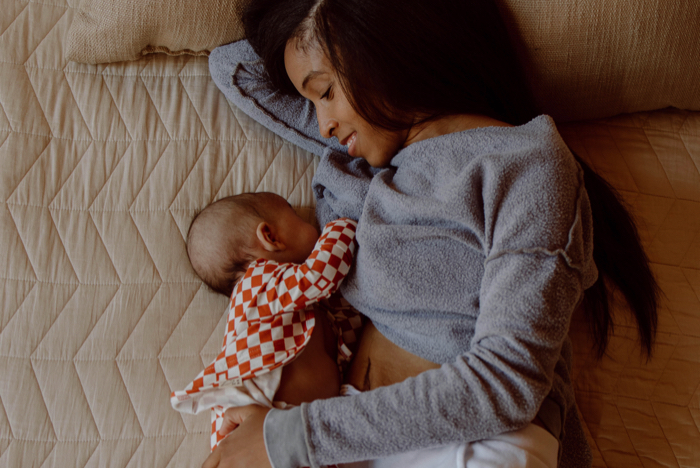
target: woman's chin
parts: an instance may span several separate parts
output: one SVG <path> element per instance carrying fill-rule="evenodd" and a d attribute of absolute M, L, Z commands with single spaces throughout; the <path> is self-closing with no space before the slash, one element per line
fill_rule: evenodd
<path fill-rule="evenodd" d="M 383 168 L 389 166 L 393 158 L 394 154 L 387 154 L 379 152 L 379 153 L 372 154 L 365 156 L 359 156 L 366 160 L 369 164 L 371 166 L 375 168 Z"/>

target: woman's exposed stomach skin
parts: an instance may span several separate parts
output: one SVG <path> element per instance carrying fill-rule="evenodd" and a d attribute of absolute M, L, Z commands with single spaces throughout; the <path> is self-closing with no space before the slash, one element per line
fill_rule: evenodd
<path fill-rule="evenodd" d="M 427 370 L 439 368 L 440 365 L 415 355 L 401 348 L 390 341 L 380 333 L 369 320 L 364 328 L 358 351 L 347 373 L 345 382 L 361 391 L 366 391 L 400 382 L 410 377 L 414 377 Z M 532 423 L 543 428 L 548 429 L 537 416 Z"/>
<path fill-rule="evenodd" d="M 357 352 L 346 375 L 346 383 L 351 385 L 361 391 L 365 391 L 401 382 L 407 378 L 416 376 L 427 370 L 439 368 L 440 365 L 424 359 L 401 348 L 390 341 L 379 332 L 372 322 L 368 321 L 364 328 Z"/>
<path fill-rule="evenodd" d="M 339 395 L 341 379 L 336 362 L 335 339 L 326 318 L 317 312 L 315 327 L 309 342 L 298 358 L 283 368 L 282 377 L 275 399 L 293 405 L 297 405 L 317 399 L 330 398 Z M 365 391 L 397 383 L 426 371 L 440 366 L 415 355 L 397 346 L 381 334 L 369 319 L 364 327 L 358 348 L 346 374 L 345 383 L 349 384 L 361 391 Z"/>

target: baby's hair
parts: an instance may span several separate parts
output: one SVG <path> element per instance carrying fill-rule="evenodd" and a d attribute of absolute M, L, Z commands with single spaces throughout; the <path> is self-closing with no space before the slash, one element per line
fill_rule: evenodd
<path fill-rule="evenodd" d="M 237 281 L 255 258 L 251 253 L 256 237 L 256 228 L 261 221 L 269 221 L 269 209 L 279 196 L 268 192 L 247 193 L 223 198 L 209 205 L 196 215 L 191 224 L 187 236 L 187 253 L 193 268 L 202 281 L 215 291 L 230 297 Z"/>

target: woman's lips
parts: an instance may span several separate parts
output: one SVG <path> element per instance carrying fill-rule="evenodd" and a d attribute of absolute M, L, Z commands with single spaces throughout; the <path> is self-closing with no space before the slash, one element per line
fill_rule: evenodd
<path fill-rule="evenodd" d="M 353 132 L 346 140 L 343 144 L 347 147 L 348 153 L 350 156 L 355 157 L 355 145 L 357 137 L 357 133 Z"/>

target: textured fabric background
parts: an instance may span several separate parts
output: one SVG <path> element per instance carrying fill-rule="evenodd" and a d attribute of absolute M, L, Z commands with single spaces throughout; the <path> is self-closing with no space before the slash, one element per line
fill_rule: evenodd
<path fill-rule="evenodd" d="M 313 219 L 313 197 L 309 187 L 318 159 L 278 138 L 231 106 L 212 83 L 204 57 L 150 55 L 134 62 L 97 65 L 70 63 L 64 54 L 65 39 L 76 13 L 65 0 L 4 0 L 0 14 L 0 467 L 17 468 L 190 468 L 200 466 L 209 449 L 209 415 L 199 418 L 177 413 L 169 405 L 169 392 L 187 385 L 219 352 L 224 331 L 226 299 L 207 290 L 191 271 L 184 249 L 184 235 L 194 213 L 213 199 L 244 191 L 276 191 Z M 642 237 L 664 291 L 657 354 L 649 364 L 639 358 L 632 326 L 621 317 L 608 357 L 596 363 L 586 347 L 585 323 L 574 323 L 577 398 L 595 453 L 596 468 L 699 467 L 700 459 L 700 112 L 665 110 L 561 126 L 564 139 L 622 192 L 640 221 Z"/>
<path fill-rule="evenodd" d="M 69 60 L 94 64 L 137 59 L 145 54 L 159 52 L 175 55 L 188 54 L 205 55 L 216 46 L 238 40 L 243 37 L 243 28 L 240 20 L 245 0 L 74 0 L 77 13 L 71 27 L 66 47 L 66 55 Z"/>
<path fill-rule="evenodd" d="M 692 0 L 548 0 L 497 0 L 512 32 L 534 93 L 543 110 L 559 121 L 566 121 L 609 117 L 620 113 L 651 110 L 670 106 L 700 111 L 700 2 Z M 78 10 L 66 43 L 66 55 L 69 60 L 88 63 L 103 63 L 137 59 L 144 54 L 155 52 L 205 54 L 214 47 L 243 38 L 240 16 L 246 0 L 73 0 Z"/>
<path fill-rule="evenodd" d="M 650 110 L 671 106 L 692 110 L 700 110 L 700 2 L 693 0 L 499 0 L 522 58 L 533 91 L 544 112 L 561 121 L 609 117 L 620 113 Z"/>

